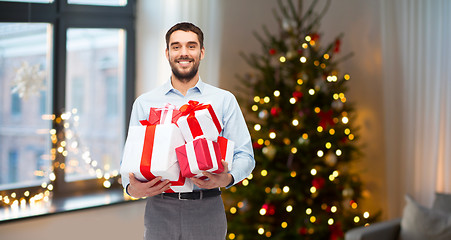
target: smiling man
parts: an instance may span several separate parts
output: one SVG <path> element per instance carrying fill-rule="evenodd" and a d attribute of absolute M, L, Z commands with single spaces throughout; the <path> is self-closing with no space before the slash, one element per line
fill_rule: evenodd
<path fill-rule="evenodd" d="M 123 178 L 123 185 L 129 195 L 138 198 L 147 197 L 147 203 L 145 213 L 145 227 L 144 240 L 224 240 L 227 232 L 227 223 L 220 188 L 229 187 L 249 176 L 255 165 L 250 135 L 241 110 L 233 94 L 203 82 L 199 76 L 198 70 L 205 53 L 203 32 L 196 26 L 190 23 L 183 22 L 175 25 L 166 33 L 166 49 L 165 53 L 172 70 L 171 78 L 163 85 L 138 97 L 133 105 L 130 121 L 130 126 L 140 126 L 139 120 L 148 119 L 150 107 L 162 107 L 166 104 L 170 103 L 179 107 L 191 100 L 211 104 L 219 121 L 221 121 L 223 128 L 220 135 L 234 142 L 233 169 L 229 171 L 227 163 L 223 161 L 224 171 L 218 174 L 202 173 L 208 178 L 204 180 L 196 178 L 191 179 L 195 185 L 193 192 L 179 193 L 162 193 L 170 188 L 169 180 L 162 181 L 160 176 L 148 182 L 141 182 L 136 179 L 133 174 Z"/>

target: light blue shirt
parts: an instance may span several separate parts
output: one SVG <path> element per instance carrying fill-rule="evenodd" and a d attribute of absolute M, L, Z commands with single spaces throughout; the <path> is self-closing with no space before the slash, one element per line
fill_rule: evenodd
<path fill-rule="evenodd" d="M 223 124 L 223 129 L 220 135 L 234 142 L 235 144 L 234 155 L 232 165 L 232 170 L 228 172 L 233 176 L 234 181 L 232 185 L 241 181 L 250 175 L 255 166 L 254 155 L 250 135 L 243 115 L 235 97 L 231 92 L 215 87 L 206 83 L 205 84 L 200 78 L 195 87 L 188 90 L 185 96 L 173 87 L 170 80 L 163 85 L 140 96 L 134 102 L 131 114 L 130 122 L 130 126 L 140 126 L 140 120 L 148 119 L 149 113 L 151 107 L 162 107 L 169 103 L 179 107 L 185 104 L 190 100 L 211 104 L 219 120 Z M 129 183 L 128 178 L 123 178 L 122 183 L 125 189 Z M 194 189 L 199 189 L 196 185 Z"/>

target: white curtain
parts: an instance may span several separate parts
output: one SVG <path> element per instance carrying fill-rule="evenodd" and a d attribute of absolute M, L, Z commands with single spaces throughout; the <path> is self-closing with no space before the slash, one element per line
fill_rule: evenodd
<path fill-rule="evenodd" d="M 409 194 L 420 203 L 428 207 L 432 205 L 435 192 L 451 192 L 451 40 L 451 0 L 436 0 L 432 1 L 420 0 L 382 0 L 382 37 L 384 84 L 385 134 L 387 169 L 388 214 L 390 218 L 401 216 L 404 205 L 404 195 Z"/>

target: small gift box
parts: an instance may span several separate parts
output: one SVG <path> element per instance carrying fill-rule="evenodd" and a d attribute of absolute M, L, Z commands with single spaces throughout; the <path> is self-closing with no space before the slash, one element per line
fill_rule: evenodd
<path fill-rule="evenodd" d="M 181 116 L 181 112 L 177 109 L 175 105 L 168 103 L 162 108 L 150 108 L 149 115 L 149 119 L 147 120 L 142 120 L 139 122 L 143 125 L 148 125 L 167 124 L 173 123 L 175 124 L 180 117 Z"/>
<path fill-rule="evenodd" d="M 224 168 L 221 162 L 221 156 L 219 144 L 217 142 L 211 141 L 203 137 L 199 137 L 194 140 L 176 148 L 176 153 L 182 175 L 183 176 L 189 178 L 194 177 L 202 177 L 202 172 L 206 171 L 214 173 L 220 173 L 224 171 Z"/>
<path fill-rule="evenodd" d="M 161 176 L 163 180 L 167 179 L 171 181 L 171 186 L 187 187 L 191 186 L 191 191 L 193 186 L 190 182 L 186 183 L 188 179 L 183 178 L 181 175 L 175 152 L 175 148 L 185 143 L 180 131 L 175 124 L 165 124 L 161 125 L 139 126 L 130 126 L 123 152 L 123 156 L 120 170 L 122 177 L 128 178 L 128 173 L 132 172 L 139 181 L 149 181 L 157 176 Z"/>
<path fill-rule="evenodd" d="M 216 140 L 222 130 L 222 125 L 218 119 L 214 111 L 212 106 L 209 104 L 203 104 L 196 101 L 189 101 L 188 104 L 183 105 L 180 109 L 181 113 L 181 117 L 178 119 L 177 123 L 184 137 L 186 142 L 193 141 L 197 136 L 202 136 L 212 141 Z"/>

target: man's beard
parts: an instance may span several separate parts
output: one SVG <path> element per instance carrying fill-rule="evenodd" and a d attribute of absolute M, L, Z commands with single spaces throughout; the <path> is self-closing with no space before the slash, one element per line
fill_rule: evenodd
<path fill-rule="evenodd" d="M 183 82 L 188 82 L 192 80 L 196 75 L 198 71 L 199 65 L 200 64 L 195 64 L 191 69 L 189 72 L 183 73 L 179 72 L 177 68 L 174 65 L 177 63 L 173 64 L 171 61 L 171 67 L 173 75 L 178 79 Z M 190 59 L 180 59 L 177 61 L 184 60 L 192 60 Z"/>

